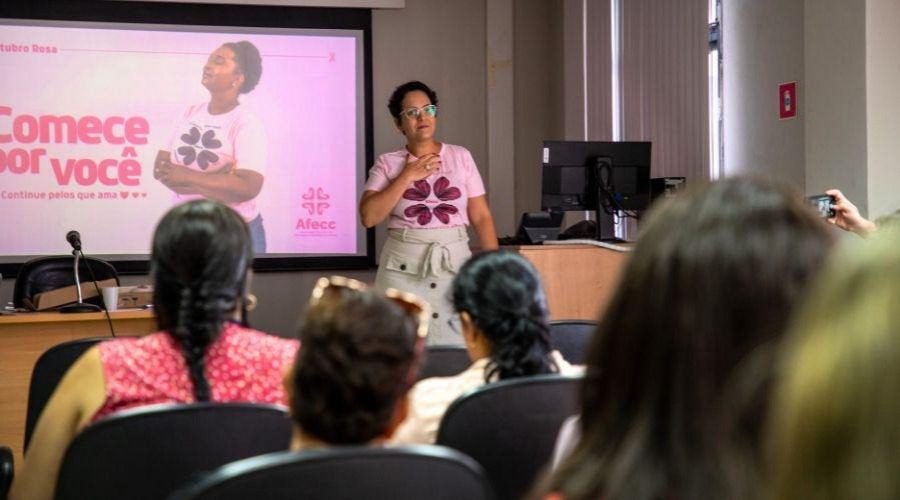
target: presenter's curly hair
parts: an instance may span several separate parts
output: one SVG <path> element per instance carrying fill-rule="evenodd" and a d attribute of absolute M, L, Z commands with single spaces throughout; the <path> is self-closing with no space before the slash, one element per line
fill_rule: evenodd
<path fill-rule="evenodd" d="M 238 93 L 248 93 L 253 90 L 258 83 L 262 73 L 262 65 L 261 56 L 257 47 L 248 41 L 240 41 L 222 44 L 234 52 L 235 56 L 235 61 L 239 70 L 244 76 L 244 81 Z"/>
<path fill-rule="evenodd" d="M 424 92 L 428 97 L 431 104 L 438 105 L 438 97 L 435 91 L 425 84 L 419 81 L 410 81 L 399 86 L 394 90 L 389 99 L 388 104 L 388 108 L 391 115 L 397 123 L 400 123 L 400 118 L 402 110 L 402 102 L 408 92 L 419 91 Z"/>
<path fill-rule="evenodd" d="M 227 315 L 242 305 L 247 272 L 253 257 L 251 240 L 248 228 L 242 218 L 230 208 L 216 202 L 205 200 L 196 200 L 176 206 L 163 216 L 156 229 L 152 244 L 151 273 L 154 284 L 153 300 L 158 327 L 174 336 L 181 345 L 190 373 L 197 401 L 209 401 L 210 387 L 204 375 L 204 357 L 207 346 L 219 335 Z"/>
<path fill-rule="evenodd" d="M 531 263 L 519 254 L 505 251 L 492 251 L 479 254 L 468 261 L 461 269 L 453 281 L 451 293 L 453 305 L 456 311 L 468 313 L 475 324 L 491 343 L 491 355 L 485 373 L 486 381 L 549 373 L 559 371 L 550 356 L 551 349 L 546 299 L 539 276 Z"/>
<path fill-rule="evenodd" d="M 569 499 L 646 500 L 664 498 L 694 499 L 758 497 L 761 428 L 768 410 L 768 391 L 773 373 L 773 356 L 785 331 L 791 312 L 823 265 L 834 241 L 825 223 L 815 215 L 798 192 L 764 179 L 737 177 L 696 187 L 663 203 L 646 220 L 615 293 L 585 354 L 586 372 L 581 388 L 581 441 L 535 496 L 557 491 Z"/>
<path fill-rule="evenodd" d="M 368 291 L 348 291 L 339 297 L 324 299 L 310 307 L 299 329 L 300 348 L 290 382 L 292 417 L 304 433 L 332 445 L 364 444 L 384 434 L 398 404 L 411 384 L 410 371 L 416 364 L 416 321 L 399 306 L 388 299 Z"/>

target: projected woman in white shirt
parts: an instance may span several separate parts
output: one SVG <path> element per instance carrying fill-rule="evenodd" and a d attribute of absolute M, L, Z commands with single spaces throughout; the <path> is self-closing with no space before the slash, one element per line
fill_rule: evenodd
<path fill-rule="evenodd" d="M 263 223 L 256 201 L 264 182 L 264 171 L 267 161 L 267 143 L 264 129 L 259 119 L 238 101 L 238 97 L 253 90 L 259 81 L 262 71 L 261 57 L 257 48 L 247 40 L 224 44 L 213 52 L 204 66 L 201 82 L 210 92 L 210 101 L 190 107 L 182 116 L 171 137 L 168 150 L 159 150 L 154 167 L 154 177 L 174 192 L 177 200 L 182 201 L 204 197 L 225 203 L 238 212 L 250 226 L 255 254 L 266 253 L 266 241 Z"/>

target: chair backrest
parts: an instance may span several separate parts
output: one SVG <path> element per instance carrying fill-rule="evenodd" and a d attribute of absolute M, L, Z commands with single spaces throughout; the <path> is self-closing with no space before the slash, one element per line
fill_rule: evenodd
<path fill-rule="evenodd" d="M 417 380 L 433 377 L 443 377 L 456 375 L 467 369 L 472 363 L 469 357 L 467 350 L 464 346 L 448 345 L 435 345 L 426 347 L 426 351 L 422 366 L 420 368 Z"/>
<path fill-rule="evenodd" d="M 559 350 L 565 359 L 572 364 L 584 364 L 584 353 L 592 336 L 598 327 L 597 321 L 581 320 L 558 320 L 550 322 L 550 331 L 553 348 Z"/>
<path fill-rule="evenodd" d="M 74 256 L 49 256 L 31 260 L 23 264 L 16 277 L 13 296 L 14 306 L 18 308 L 29 308 L 33 297 L 37 294 L 56 289 L 74 285 Z M 117 271 L 109 262 L 91 257 L 87 257 L 79 261 L 79 276 L 82 283 L 87 283 L 92 280 L 88 265 L 98 282 L 108 279 L 115 279 L 118 286 L 119 280 Z M 102 307 L 102 297 L 96 296 L 84 300 Z"/>
<path fill-rule="evenodd" d="M 56 499 L 163 499 L 198 473 L 210 471 L 224 464 L 245 458 L 288 449 L 293 426 L 285 410 L 280 406 L 242 403 L 201 403 L 184 405 L 156 405 L 118 413 L 90 425 L 75 437 L 65 454 L 57 482 Z"/>
<path fill-rule="evenodd" d="M 229 464 L 172 495 L 171 500 L 220 500 L 258 498 L 268 500 L 323 498 L 342 500 L 371 499 L 412 500 L 425 499 L 457 499 L 478 500 L 492 498 L 489 485 L 479 465 L 470 458 L 451 449 L 437 446 L 419 445 L 413 446 L 386 448 L 344 447 L 309 451 L 274 453 Z"/>
<path fill-rule="evenodd" d="M 62 378 L 74 362 L 86 351 L 101 341 L 110 339 L 113 337 L 92 337 L 65 342 L 52 347 L 43 353 L 36 362 L 32 371 L 29 389 L 23 449 L 27 451 L 32 433 L 43 410 Z"/>
<path fill-rule="evenodd" d="M 484 469 L 496 495 L 501 499 L 520 499 L 526 493 L 544 466 L 550 461 L 558 431 L 562 423 L 568 416 L 578 413 L 577 389 L 582 377 L 554 375 L 542 375 L 505 380 L 485 385 L 460 397 L 450 405 L 439 426 L 436 444 L 454 448 L 474 458 Z"/>
<path fill-rule="evenodd" d="M 6 500 L 11 485 L 14 478 L 14 461 L 12 451 L 8 446 L 0 446 L 0 500 Z"/>

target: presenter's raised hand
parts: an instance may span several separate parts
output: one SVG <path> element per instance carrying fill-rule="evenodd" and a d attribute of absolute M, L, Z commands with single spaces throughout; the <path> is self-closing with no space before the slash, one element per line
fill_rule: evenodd
<path fill-rule="evenodd" d="M 409 183 L 424 179 L 438 170 L 441 163 L 440 156 L 434 153 L 430 153 L 412 161 L 410 161 L 411 156 L 408 157 L 406 165 L 400 175 Z"/>

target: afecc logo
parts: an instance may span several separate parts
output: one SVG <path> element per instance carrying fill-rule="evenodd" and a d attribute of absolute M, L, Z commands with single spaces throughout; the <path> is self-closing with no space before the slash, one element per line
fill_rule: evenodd
<path fill-rule="evenodd" d="M 301 209 L 305 210 L 306 217 L 299 217 L 295 225 L 295 230 L 307 231 L 312 230 L 321 231 L 336 230 L 336 222 L 333 220 L 317 218 L 323 215 L 330 206 L 330 195 L 321 187 L 310 187 L 301 196 Z"/>

